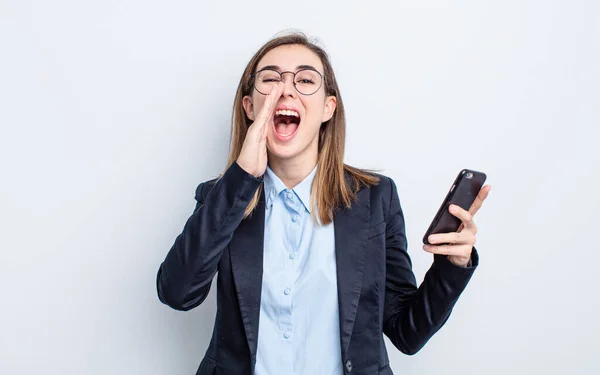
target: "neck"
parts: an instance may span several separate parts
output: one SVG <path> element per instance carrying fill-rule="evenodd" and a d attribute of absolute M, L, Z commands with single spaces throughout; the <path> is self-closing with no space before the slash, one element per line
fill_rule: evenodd
<path fill-rule="evenodd" d="M 308 157 L 305 155 L 298 155 L 297 157 L 288 159 L 281 159 L 271 155 L 268 156 L 268 162 L 269 166 L 277 176 L 278 176 L 288 189 L 292 189 L 306 178 L 310 174 L 317 164 L 317 153 Z"/>

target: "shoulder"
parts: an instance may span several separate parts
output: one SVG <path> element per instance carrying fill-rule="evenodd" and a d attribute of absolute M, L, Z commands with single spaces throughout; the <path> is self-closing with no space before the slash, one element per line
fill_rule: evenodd
<path fill-rule="evenodd" d="M 387 175 L 376 173 L 375 176 L 380 180 L 377 184 L 370 186 L 370 202 L 372 207 L 378 207 L 385 213 L 389 212 L 392 205 L 399 201 L 397 189 L 396 185 L 393 179 Z"/>
<path fill-rule="evenodd" d="M 396 183 L 390 176 L 371 170 L 360 169 L 346 166 L 346 176 L 350 185 L 360 186 L 358 193 L 359 199 L 363 201 L 367 198 L 372 210 L 378 211 L 385 216 L 390 212 L 392 206 L 399 205 L 399 201 Z"/>
<path fill-rule="evenodd" d="M 389 224 L 392 219 L 398 217 L 403 220 L 403 215 L 401 206 L 395 181 L 390 176 L 377 173 L 374 175 L 380 179 L 378 183 L 369 187 L 370 192 L 369 197 L 370 201 L 371 223 L 380 223 L 384 222 Z"/>
<path fill-rule="evenodd" d="M 396 192 L 397 188 L 395 182 L 391 177 L 384 174 L 376 173 L 371 174 L 378 179 L 378 183 L 371 186 L 371 195 L 382 196 L 388 196 L 388 197 L 392 194 Z"/>
<path fill-rule="evenodd" d="M 386 175 L 373 170 L 361 169 L 347 165 L 345 165 L 345 173 L 348 184 L 357 187 L 361 190 L 368 189 L 372 198 L 385 197 L 389 197 L 397 192 L 396 184 L 392 178 Z"/>

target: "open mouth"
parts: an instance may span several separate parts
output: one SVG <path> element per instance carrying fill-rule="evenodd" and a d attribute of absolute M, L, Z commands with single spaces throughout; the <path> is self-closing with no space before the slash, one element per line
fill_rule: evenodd
<path fill-rule="evenodd" d="M 301 120 L 299 113 L 293 110 L 280 109 L 275 112 L 274 118 L 273 122 L 274 122 L 275 131 L 282 137 L 286 137 L 290 136 L 295 133 L 298 127 Z"/>

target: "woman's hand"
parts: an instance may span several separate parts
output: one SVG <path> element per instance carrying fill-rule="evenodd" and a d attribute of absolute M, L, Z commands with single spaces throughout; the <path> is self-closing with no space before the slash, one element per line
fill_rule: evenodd
<path fill-rule="evenodd" d="M 237 160 L 238 165 L 247 172 L 256 177 L 260 177 L 265 173 L 267 165 L 267 149 L 266 145 L 269 128 L 273 125 L 274 110 L 279 98 L 281 97 L 283 84 L 279 83 L 271 88 L 270 94 L 266 95 L 265 100 L 254 122 L 250 125 L 247 133 L 239 156 Z"/>
<path fill-rule="evenodd" d="M 488 195 L 491 188 L 491 185 L 486 185 L 480 191 L 474 202 L 468 212 L 457 205 L 450 205 L 449 209 L 451 214 L 459 218 L 462 222 L 457 232 L 451 233 L 443 233 L 431 235 L 428 239 L 431 245 L 424 245 L 424 250 L 431 253 L 446 255 L 453 264 L 464 267 L 468 265 L 473 247 L 476 241 L 477 227 L 473 220 L 475 214 L 481 207 Z M 436 244 L 445 244 L 443 245 L 434 245 Z"/>

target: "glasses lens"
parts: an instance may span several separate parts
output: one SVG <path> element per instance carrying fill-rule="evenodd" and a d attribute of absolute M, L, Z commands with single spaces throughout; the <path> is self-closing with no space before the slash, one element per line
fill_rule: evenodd
<path fill-rule="evenodd" d="M 316 92 L 320 88 L 321 84 L 321 75 L 317 72 L 311 69 L 307 69 L 298 71 L 295 76 L 295 85 L 297 90 L 302 94 L 306 95 L 310 95 Z"/>
<path fill-rule="evenodd" d="M 255 77 L 255 88 L 262 94 L 267 95 L 270 91 L 272 87 L 281 81 L 281 76 L 278 71 L 270 70 L 262 70 L 257 73 Z"/>

